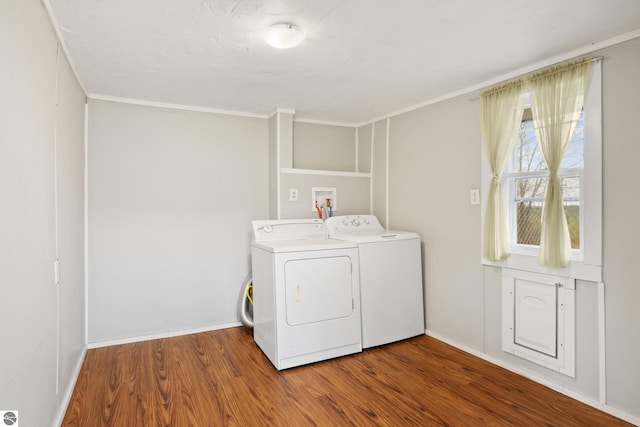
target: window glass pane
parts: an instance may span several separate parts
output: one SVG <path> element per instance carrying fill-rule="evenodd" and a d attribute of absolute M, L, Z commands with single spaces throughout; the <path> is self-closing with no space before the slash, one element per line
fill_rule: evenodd
<path fill-rule="evenodd" d="M 516 200 L 535 198 L 539 198 L 541 202 L 545 190 L 547 178 L 515 178 Z"/>
<path fill-rule="evenodd" d="M 513 162 L 511 170 L 515 172 L 530 172 L 535 171 L 548 170 L 537 142 L 536 136 L 530 109 L 525 109 L 514 151 Z M 572 139 L 560 167 L 562 169 L 584 167 L 584 162 L 583 154 L 584 146 L 584 130 L 583 111 L 573 133 Z"/>
<path fill-rule="evenodd" d="M 577 176 L 569 176 L 567 177 L 560 177 L 560 182 L 562 190 L 562 196 L 565 201 L 572 200 L 579 201 L 580 197 L 580 178 Z"/>
<path fill-rule="evenodd" d="M 542 170 L 547 170 L 542 154 L 538 145 L 532 119 L 521 121 L 520 129 L 514 150 L 513 167 L 513 171 L 518 172 L 526 172 Z"/>
<path fill-rule="evenodd" d="M 539 246 L 540 242 L 542 202 L 546 185 L 547 178 L 515 178 L 516 198 L 516 238 L 517 244 Z M 560 177 L 560 181 L 571 241 L 571 248 L 580 249 L 580 176 L 569 176 L 567 177 Z"/>
<path fill-rule="evenodd" d="M 540 246 L 541 224 L 542 201 L 522 201 L 516 203 L 517 219 L 517 244 Z"/>
<path fill-rule="evenodd" d="M 580 249 L 580 178 L 577 176 L 570 176 L 568 177 L 560 177 L 565 213 L 567 220 L 571 241 L 571 245 L 572 249 Z"/>
<path fill-rule="evenodd" d="M 571 168 L 584 167 L 584 159 L 583 155 L 584 149 L 584 129 L 583 112 L 581 112 L 580 119 L 575 128 L 572 138 L 560 167 L 562 169 Z"/>
<path fill-rule="evenodd" d="M 565 213 L 567 220 L 571 242 L 572 249 L 580 249 L 580 203 L 578 202 L 565 201 L 564 204 Z"/>

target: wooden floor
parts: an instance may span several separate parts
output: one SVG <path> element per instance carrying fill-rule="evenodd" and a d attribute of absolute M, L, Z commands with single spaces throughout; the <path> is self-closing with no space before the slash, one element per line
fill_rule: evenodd
<path fill-rule="evenodd" d="M 249 331 L 241 327 L 211 332 L 89 350 L 64 420 L 63 426 L 349 426 L 428 426 L 435 425 L 472 426 L 612 426 L 629 424 L 427 336 L 364 351 L 359 354 L 278 372 L 256 346 Z"/>

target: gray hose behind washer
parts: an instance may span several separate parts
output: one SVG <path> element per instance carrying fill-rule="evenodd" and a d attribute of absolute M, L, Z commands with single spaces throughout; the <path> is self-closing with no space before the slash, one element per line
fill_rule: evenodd
<path fill-rule="evenodd" d="M 247 296 L 248 289 L 252 284 L 252 274 L 249 274 L 243 283 L 242 288 L 241 302 L 239 309 L 240 320 L 245 327 L 253 328 L 254 324 L 253 319 L 253 307 Z"/>

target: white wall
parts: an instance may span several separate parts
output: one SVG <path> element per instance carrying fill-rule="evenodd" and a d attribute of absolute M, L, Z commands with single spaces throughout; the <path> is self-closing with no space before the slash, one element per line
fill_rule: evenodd
<path fill-rule="evenodd" d="M 356 172 L 369 173 L 371 172 L 371 152 L 372 142 L 371 138 L 372 124 L 367 126 L 363 126 L 358 129 L 357 139 L 358 141 L 358 151 L 357 155 L 358 165 Z"/>
<path fill-rule="evenodd" d="M 599 394 L 597 304 L 597 284 L 578 280 L 576 294 L 576 378 L 572 379 L 502 352 L 500 340 L 500 270 L 493 267 L 481 267 L 481 207 L 469 203 L 469 189 L 480 187 L 481 142 L 478 121 L 479 102 L 470 102 L 465 95 L 392 118 L 390 126 L 390 175 L 389 216 L 391 228 L 414 230 L 421 234 L 424 244 L 426 326 L 431 333 L 463 347 L 472 349 L 591 400 L 597 402 Z M 640 94 L 640 38 L 593 53 L 603 57 L 604 243 L 604 271 L 606 294 L 606 396 L 609 407 L 640 418 L 640 365 L 636 361 L 640 348 L 640 312 L 637 308 L 640 295 L 636 268 L 640 227 L 636 226 L 640 204 L 630 184 L 640 182 L 640 170 L 636 165 L 640 155 L 640 139 L 636 124 L 640 109 L 637 99 Z M 379 174 L 381 158 L 374 160 L 374 184 Z M 376 144 L 373 157 L 381 156 Z"/>
<path fill-rule="evenodd" d="M 57 88 L 56 157 L 57 203 L 57 233 L 60 283 L 59 290 L 59 324 L 60 332 L 59 349 L 60 353 L 59 368 L 60 386 L 59 403 L 64 404 L 63 399 L 69 398 L 74 384 L 70 382 L 77 373 L 85 348 L 85 196 L 84 180 L 85 176 L 85 94 L 79 86 L 68 63 L 61 56 L 59 62 Z"/>
<path fill-rule="evenodd" d="M 362 128 L 363 130 L 370 127 L 371 143 L 370 150 L 374 151 L 370 168 L 372 176 L 371 192 L 372 196 L 372 214 L 376 215 L 382 225 L 386 228 L 391 228 L 386 215 L 387 199 L 387 178 L 388 174 L 387 165 L 387 120 L 382 120 Z"/>
<path fill-rule="evenodd" d="M 132 105 L 90 100 L 88 164 L 89 178 L 89 343 L 222 326 L 238 322 L 237 305 L 243 280 L 250 271 L 251 221 L 269 215 L 268 132 L 267 120 Z"/>
<path fill-rule="evenodd" d="M 293 168 L 355 172 L 355 128 L 350 127 L 301 122 L 293 122 Z"/>
<path fill-rule="evenodd" d="M 482 270 L 480 263 L 480 206 L 469 204 L 469 188 L 479 187 L 480 173 L 480 137 L 477 116 L 478 103 L 469 103 L 466 97 L 460 97 L 393 118 L 390 124 L 389 170 L 390 175 L 389 208 L 390 228 L 411 230 L 420 234 L 424 243 L 423 253 L 424 261 L 426 325 L 428 329 L 475 349 L 483 350 L 483 322 L 484 316 Z M 374 155 L 380 151 L 376 145 Z"/>
<path fill-rule="evenodd" d="M 268 119 L 268 162 L 269 184 L 269 219 L 277 219 L 278 215 L 279 204 L 278 197 L 279 175 L 278 165 L 279 163 L 277 159 L 278 153 L 278 131 L 278 114 L 275 114 Z"/>
<path fill-rule="evenodd" d="M 58 56 L 57 39 L 45 11 L 38 0 L 13 0 L 0 3 L 0 55 L 3 59 L 0 72 L 0 198 L 2 205 L 0 212 L 0 340 L 3 344 L 0 354 L 0 410 L 19 410 L 19 422 L 23 427 L 53 425 L 63 412 L 84 350 L 84 187 L 84 95 L 62 53 Z M 54 281 L 54 263 L 57 254 L 60 259 L 59 286 Z"/>
<path fill-rule="evenodd" d="M 640 133 L 638 129 L 640 86 L 640 38 L 627 43 L 609 48 L 602 52 L 605 58 L 603 62 L 603 149 L 604 167 L 604 276 L 606 299 L 606 335 L 607 397 L 610 404 L 640 417 L 640 365 L 637 361 L 640 353 L 640 311 L 637 306 L 640 301 L 640 288 L 637 271 L 640 236 L 640 228 L 637 223 L 640 204 L 635 187 L 640 181 L 640 169 L 637 164 L 640 157 Z"/>
<path fill-rule="evenodd" d="M 365 214 L 369 212 L 370 179 L 366 177 L 349 177 L 282 173 L 281 178 L 281 183 L 283 190 L 283 196 L 281 204 L 282 212 L 282 219 L 298 219 L 305 218 L 310 219 L 317 218 L 317 211 L 313 210 L 312 193 L 311 188 L 318 187 L 335 188 L 337 195 L 337 210 L 333 211 L 334 215 L 346 215 Z M 289 201 L 289 188 L 296 188 L 298 192 L 298 201 Z"/>

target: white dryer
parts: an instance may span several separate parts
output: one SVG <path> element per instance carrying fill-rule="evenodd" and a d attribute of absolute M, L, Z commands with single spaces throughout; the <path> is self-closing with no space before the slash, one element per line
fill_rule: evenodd
<path fill-rule="evenodd" d="M 268 220 L 252 222 L 254 237 L 252 249 L 253 298 L 254 304 L 254 340 L 273 364 L 279 370 L 362 351 L 358 249 L 356 244 L 328 238 L 325 224 L 319 219 L 305 220 Z"/>
<path fill-rule="evenodd" d="M 420 236 L 412 232 L 385 230 L 374 215 L 334 216 L 325 221 L 331 238 L 357 243 L 359 247 L 363 349 L 405 339 L 425 333 Z"/>

